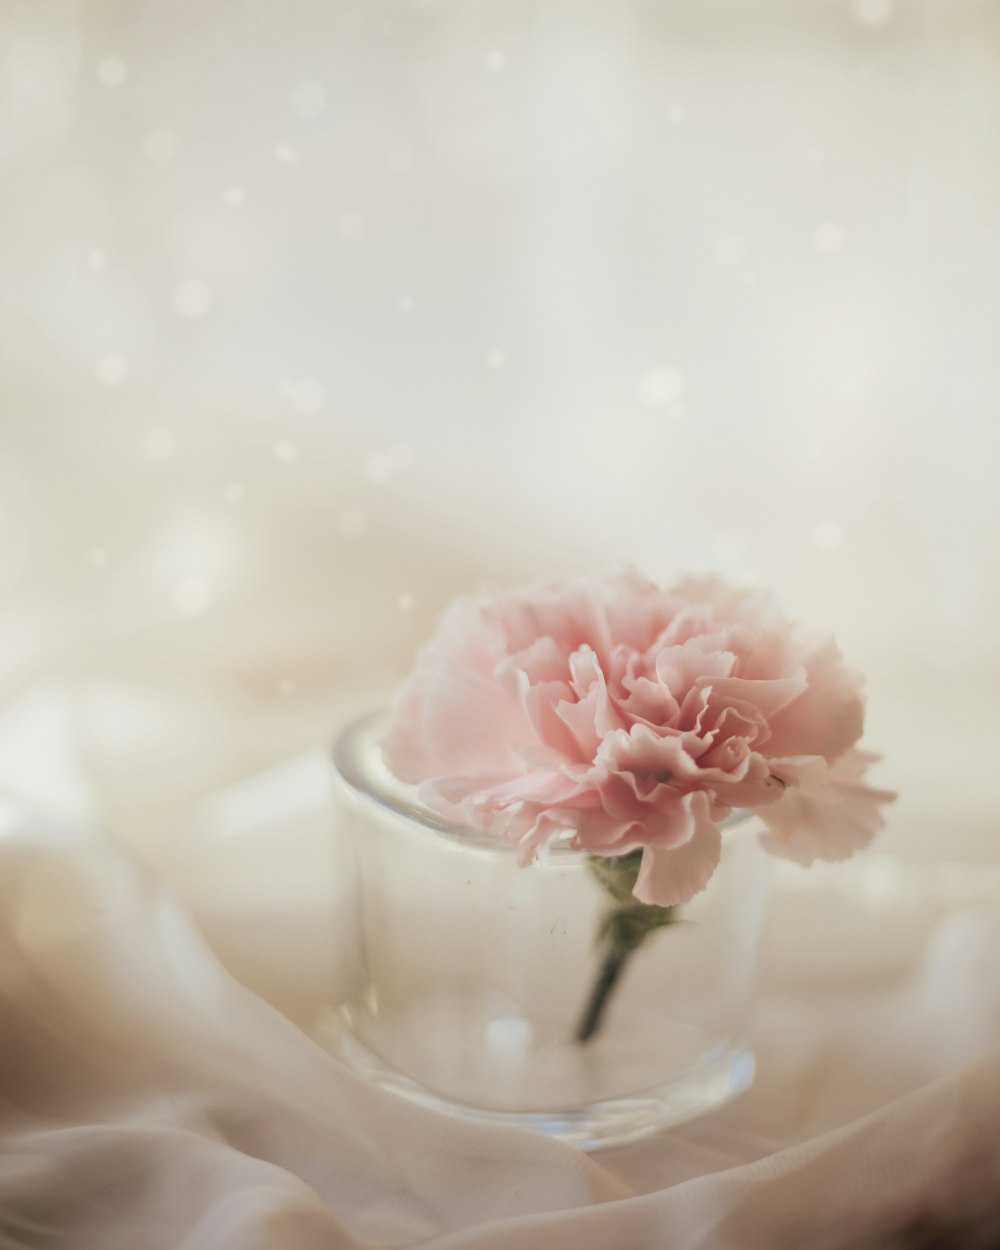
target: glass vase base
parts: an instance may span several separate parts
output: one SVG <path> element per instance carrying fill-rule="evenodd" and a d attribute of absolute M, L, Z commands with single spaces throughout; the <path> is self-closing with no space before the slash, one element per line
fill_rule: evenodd
<path fill-rule="evenodd" d="M 591 1152 L 623 1145 L 686 1122 L 718 1108 L 746 1090 L 753 1083 L 755 1064 L 752 1050 L 739 1046 L 730 1046 L 669 1081 L 634 1093 L 566 1110 L 524 1111 L 487 1109 L 445 1097 L 401 1073 L 367 1047 L 339 1015 L 324 1022 L 320 1040 L 342 1063 L 370 1082 L 418 1104 L 468 1120 L 526 1128 L 561 1141 L 583 1151 Z"/>

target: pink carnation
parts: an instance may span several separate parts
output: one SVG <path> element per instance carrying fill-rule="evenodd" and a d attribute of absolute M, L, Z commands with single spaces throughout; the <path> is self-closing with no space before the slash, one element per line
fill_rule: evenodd
<path fill-rule="evenodd" d="M 578 579 L 457 602 L 447 612 L 399 696 L 383 747 L 387 766 L 403 781 L 419 784 L 422 801 L 441 814 L 508 839 L 526 863 L 557 838 L 593 855 L 618 856 L 643 848 L 635 896 L 664 907 L 686 901 L 705 887 L 719 862 L 722 822 L 737 809 L 760 809 L 769 850 L 802 861 L 843 858 L 867 843 L 882 824 L 880 805 L 893 796 L 866 786 L 863 773 L 872 758 L 856 749 L 864 725 L 861 680 L 831 639 L 803 637 L 779 612 L 769 595 L 738 590 L 714 580 L 689 580 L 665 590 L 632 571 L 600 580 Z"/>

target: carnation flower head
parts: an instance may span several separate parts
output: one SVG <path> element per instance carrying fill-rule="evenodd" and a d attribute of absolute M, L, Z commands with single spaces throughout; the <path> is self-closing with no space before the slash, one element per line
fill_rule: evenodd
<path fill-rule="evenodd" d="M 720 859 L 723 822 L 739 809 L 759 809 L 767 850 L 801 861 L 844 858 L 871 840 L 882 823 L 880 806 L 894 796 L 866 785 L 865 770 L 874 757 L 857 749 L 865 718 L 861 679 L 830 638 L 805 636 L 781 615 L 771 595 L 731 587 L 718 580 L 685 580 L 666 590 L 632 570 L 600 579 L 578 578 L 459 600 L 448 609 L 396 700 L 383 748 L 386 765 L 402 781 L 418 784 L 421 800 L 437 813 L 508 840 L 527 863 L 557 839 L 597 856 L 620 856 L 642 849 L 635 897 L 665 907 L 685 902 L 706 886 Z"/>

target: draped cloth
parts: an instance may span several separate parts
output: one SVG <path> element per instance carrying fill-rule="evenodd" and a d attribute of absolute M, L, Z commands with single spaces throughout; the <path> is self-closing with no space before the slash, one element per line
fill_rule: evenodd
<path fill-rule="evenodd" d="M 371 1087 L 336 1062 L 298 1021 L 226 969 L 191 913 L 153 876 L 98 836 L 72 836 L 13 822 L 0 842 L 0 1246 L 76 1250 L 317 1250 L 339 1247 L 426 1247 L 435 1250 L 607 1250 L 915 1246 L 941 1226 L 959 1247 L 966 1228 L 1000 1221 L 1000 974 L 994 956 L 1000 936 L 1000 909 L 987 903 L 942 910 L 889 983 L 855 957 L 841 979 L 766 978 L 755 1031 L 761 1072 L 751 1093 L 693 1124 L 590 1157 L 522 1129 L 460 1121 Z M 232 924 L 245 926 L 244 957 L 278 920 L 248 913 Z M 787 946 L 780 908 L 772 952 Z"/>

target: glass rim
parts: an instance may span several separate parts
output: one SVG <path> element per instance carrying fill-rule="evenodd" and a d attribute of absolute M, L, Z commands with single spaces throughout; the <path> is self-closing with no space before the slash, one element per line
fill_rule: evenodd
<path fill-rule="evenodd" d="M 388 707 L 379 707 L 353 719 L 342 726 L 335 737 L 331 755 L 337 775 L 354 792 L 392 814 L 436 835 L 443 835 L 453 842 L 497 852 L 514 850 L 509 844 L 471 826 L 450 821 L 423 803 L 416 794 L 416 787 L 400 781 L 389 770 L 382 758 L 379 730 L 386 725 L 389 715 Z M 373 759 L 364 759 L 364 748 L 372 749 Z"/>
<path fill-rule="evenodd" d="M 351 790 L 386 811 L 422 828 L 426 832 L 444 836 L 453 842 L 478 849 L 513 854 L 517 848 L 498 836 L 462 823 L 455 823 L 436 813 L 416 796 L 416 787 L 399 781 L 384 764 L 378 731 L 388 720 L 389 708 L 380 707 L 352 719 L 340 728 L 334 740 L 331 754 L 336 774 Z M 725 834 L 752 820 L 755 813 L 752 809 L 737 809 L 718 826 Z M 546 854 L 578 856 L 584 853 L 573 847 L 567 839 L 551 843 Z M 365 747 L 374 749 L 376 767 L 372 769 L 372 760 L 365 760 L 362 753 Z"/>

